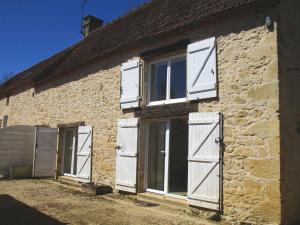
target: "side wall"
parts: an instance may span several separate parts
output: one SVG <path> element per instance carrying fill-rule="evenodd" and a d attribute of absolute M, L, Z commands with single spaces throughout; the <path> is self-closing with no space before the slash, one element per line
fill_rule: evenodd
<path fill-rule="evenodd" d="M 117 119 L 127 117 L 151 118 L 165 116 L 186 115 L 190 112 L 208 112 L 219 111 L 224 114 L 224 178 L 223 182 L 224 190 L 223 196 L 224 206 L 223 218 L 228 221 L 241 222 L 256 222 L 260 224 L 273 223 L 278 224 L 281 219 L 279 173 L 280 166 L 279 147 L 279 97 L 277 42 L 277 25 L 271 32 L 263 26 L 265 15 L 274 15 L 274 10 L 263 12 L 227 20 L 204 27 L 195 26 L 193 30 L 182 30 L 173 35 L 154 41 L 145 48 L 133 49 L 126 54 L 121 53 L 117 56 L 113 56 L 57 80 L 11 97 L 9 107 L 5 107 L 5 99 L 0 100 L 0 115 L 9 114 L 9 124 L 48 125 L 55 127 L 59 124 L 71 123 L 82 121 L 94 127 L 93 160 L 93 182 L 114 185 L 115 175 L 115 152 L 117 124 Z M 212 36 L 217 36 L 219 97 L 197 103 L 180 104 L 161 107 L 148 108 L 133 112 L 122 113 L 119 107 L 119 87 L 120 64 L 137 56 L 143 51 L 175 42 L 187 38 L 195 41 Z"/>
<path fill-rule="evenodd" d="M 280 76 L 280 113 L 281 153 L 283 158 L 282 171 L 282 178 L 283 183 L 282 188 L 284 195 L 283 199 L 284 221 L 287 224 L 299 224 L 300 222 L 300 167 L 300 44 L 300 2 L 297 0 L 282 0 L 280 8 L 279 41 L 279 54 Z"/>

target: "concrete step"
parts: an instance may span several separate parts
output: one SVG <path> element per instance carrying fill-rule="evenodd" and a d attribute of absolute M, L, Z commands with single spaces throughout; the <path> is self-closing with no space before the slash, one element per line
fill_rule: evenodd
<path fill-rule="evenodd" d="M 78 182 L 78 180 L 77 182 L 75 178 L 63 176 L 59 176 L 57 180 L 59 182 L 66 185 L 74 187 L 81 188 L 81 183 Z"/>
<path fill-rule="evenodd" d="M 189 212 L 189 205 L 188 205 L 186 200 L 182 199 L 179 199 L 162 195 L 153 193 L 146 192 L 144 193 L 139 193 L 137 196 L 137 200 L 150 202 L 154 204 L 157 204 L 162 205 L 176 209 L 182 210 L 186 212 Z"/>
<path fill-rule="evenodd" d="M 85 193 L 82 189 L 82 188 L 75 185 L 72 185 L 66 184 L 62 182 L 55 179 L 46 179 L 45 181 L 50 183 L 53 184 L 60 186 L 64 188 L 69 189 L 73 191 Z"/>
<path fill-rule="evenodd" d="M 81 184 L 81 188 L 86 192 L 94 195 L 103 195 L 107 194 L 112 193 L 113 190 L 111 186 L 105 185 L 101 185 L 87 184 L 83 184 L 85 183 Z"/>
<path fill-rule="evenodd" d="M 110 193 L 112 193 L 112 189 L 110 186 L 106 185 L 99 185 L 91 184 L 81 183 L 77 181 L 73 178 L 66 177 L 64 176 L 60 176 L 62 177 L 57 177 L 59 178 L 55 181 L 66 187 L 70 187 L 71 188 L 88 194 L 95 195 L 102 195 Z"/>

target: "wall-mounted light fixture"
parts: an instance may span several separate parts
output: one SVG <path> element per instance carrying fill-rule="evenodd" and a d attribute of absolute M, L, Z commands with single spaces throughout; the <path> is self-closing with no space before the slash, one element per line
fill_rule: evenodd
<path fill-rule="evenodd" d="M 266 28 L 268 28 L 269 29 L 273 27 L 273 21 L 271 17 L 270 16 L 266 16 L 268 17 L 265 17 L 265 24 Z"/>

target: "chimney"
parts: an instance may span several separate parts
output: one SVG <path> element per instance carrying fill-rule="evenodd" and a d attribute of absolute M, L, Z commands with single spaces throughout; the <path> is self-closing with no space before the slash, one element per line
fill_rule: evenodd
<path fill-rule="evenodd" d="M 90 32 L 98 28 L 103 26 L 103 20 L 102 20 L 90 15 L 83 17 L 82 29 L 82 33 L 84 38 L 86 38 Z"/>

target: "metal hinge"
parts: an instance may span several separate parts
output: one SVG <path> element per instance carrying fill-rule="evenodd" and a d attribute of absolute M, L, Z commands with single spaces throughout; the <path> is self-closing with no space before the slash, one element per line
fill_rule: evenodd
<path fill-rule="evenodd" d="M 215 139 L 215 143 L 218 143 L 223 144 L 223 139 L 219 137 Z"/>

